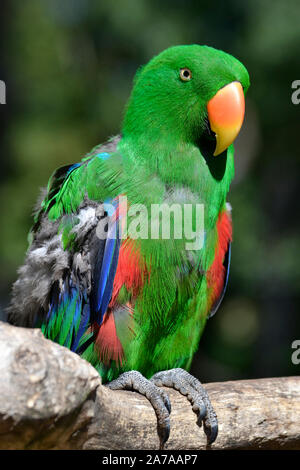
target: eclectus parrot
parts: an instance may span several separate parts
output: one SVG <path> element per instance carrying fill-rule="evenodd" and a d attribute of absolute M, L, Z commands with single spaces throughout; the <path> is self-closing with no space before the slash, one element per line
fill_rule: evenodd
<path fill-rule="evenodd" d="M 209 444 L 216 440 L 218 429 L 217 419 L 207 394 L 200 382 L 187 372 L 207 320 L 217 309 L 223 297 L 228 279 L 232 233 L 230 207 L 225 201 L 234 172 L 234 151 L 232 143 L 240 130 L 244 116 L 244 96 L 249 86 L 249 77 L 246 68 L 231 55 L 207 46 L 186 45 L 172 47 L 159 54 L 137 72 L 122 124 L 121 134 L 96 147 L 78 163 L 63 166 L 55 171 L 34 212 L 34 225 L 30 234 L 30 246 L 14 286 L 8 319 L 12 324 L 40 328 L 46 337 L 78 353 L 97 369 L 107 387 L 113 390 L 120 389 L 134 390 L 146 396 L 155 410 L 160 447 L 167 441 L 170 429 L 169 416 L 171 409 L 168 396 L 161 386 L 172 387 L 187 397 L 193 407 L 199 427 L 203 423 Z M 153 215 L 153 206 L 182 209 L 182 216 L 170 236 L 161 236 L 162 222 L 160 214 Z M 187 207 L 192 207 L 190 218 L 193 234 L 203 240 L 198 246 L 187 246 L 190 236 L 178 236 L 178 228 L 183 228 Z M 201 233 L 197 232 L 197 204 L 203 207 L 203 226 Z M 170 218 L 175 220 L 175 214 L 170 210 Z"/>

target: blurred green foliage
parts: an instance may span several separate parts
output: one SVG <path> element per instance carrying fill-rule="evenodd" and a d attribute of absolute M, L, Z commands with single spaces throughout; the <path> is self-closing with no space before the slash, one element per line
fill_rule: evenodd
<path fill-rule="evenodd" d="M 291 342 L 300 337 L 300 264 L 298 260 L 299 241 L 299 160 L 300 107 L 291 103 L 291 82 L 300 78 L 299 56 L 300 46 L 300 4 L 298 0 L 260 0 L 216 2 L 193 0 L 116 0 L 112 1 L 84 0 L 27 0 L 1 0 L 1 79 L 5 79 L 7 87 L 7 105 L 0 107 L 1 137 L 0 216 L 0 303 L 3 308 L 8 302 L 10 288 L 27 247 L 26 237 L 31 223 L 31 210 L 39 191 L 57 166 L 79 160 L 91 147 L 118 132 L 125 103 L 129 95 L 135 70 L 155 54 L 172 45 L 193 43 L 206 44 L 225 50 L 239 58 L 250 71 L 251 85 L 247 99 L 247 117 L 243 131 L 237 143 L 236 162 L 236 179 L 228 198 L 233 206 L 234 240 L 229 288 L 222 306 L 215 318 L 209 321 L 191 370 L 205 380 L 219 380 L 265 376 L 298 374 L 300 368 L 291 363 Z"/>

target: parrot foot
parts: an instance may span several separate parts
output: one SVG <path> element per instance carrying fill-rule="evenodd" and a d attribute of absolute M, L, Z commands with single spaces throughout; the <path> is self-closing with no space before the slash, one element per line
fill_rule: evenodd
<path fill-rule="evenodd" d="M 133 370 L 122 374 L 116 379 L 105 385 L 112 390 L 128 390 L 135 391 L 145 396 L 151 404 L 156 414 L 157 420 L 157 431 L 160 443 L 160 450 L 162 450 L 164 445 L 169 438 L 170 430 L 170 421 L 169 416 L 171 412 L 171 404 L 167 393 L 159 388 L 152 382 L 144 377 L 140 372 Z"/>
<path fill-rule="evenodd" d="M 192 405 L 192 409 L 197 415 L 197 423 L 200 428 L 203 423 L 204 431 L 207 437 L 207 444 L 210 445 L 216 440 L 218 432 L 218 424 L 217 417 L 211 404 L 210 400 L 206 391 L 201 384 L 200 381 L 181 368 L 177 368 L 160 372 L 153 375 L 151 381 L 158 387 L 164 386 L 172 388 L 178 391 L 183 395 L 186 396 Z"/>

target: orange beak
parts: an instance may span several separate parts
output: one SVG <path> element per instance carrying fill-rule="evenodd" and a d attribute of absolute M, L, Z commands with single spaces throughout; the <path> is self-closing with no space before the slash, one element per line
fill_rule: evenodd
<path fill-rule="evenodd" d="M 211 129 L 216 134 L 216 147 L 213 155 L 216 156 L 220 154 L 230 146 L 237 136 L 241 128 L 243 122 L 245 110 L 245 103 L 242 85 L 237 80 L 220 89 L 212 99 L 208 102 L 207 106 L 208 118 Z"/>

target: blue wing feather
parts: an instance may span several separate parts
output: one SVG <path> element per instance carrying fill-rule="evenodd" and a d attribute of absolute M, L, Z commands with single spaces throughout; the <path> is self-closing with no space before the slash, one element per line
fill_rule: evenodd
<path fill-rule="evenodd" d="M 120 245 L 119 228 L 119 220 L 117 216 L 108 231 L 104 249 L 100 249 L 99 252 L 95 268 L 95 275 L 93 303 L 95 312 L 95 319 L 98 325 L 101 326 L 103 319 L 103 317 L 106 311 L 111 298 L 113 288 L 113 284 L 116 272 L 118 261 Z"/>

